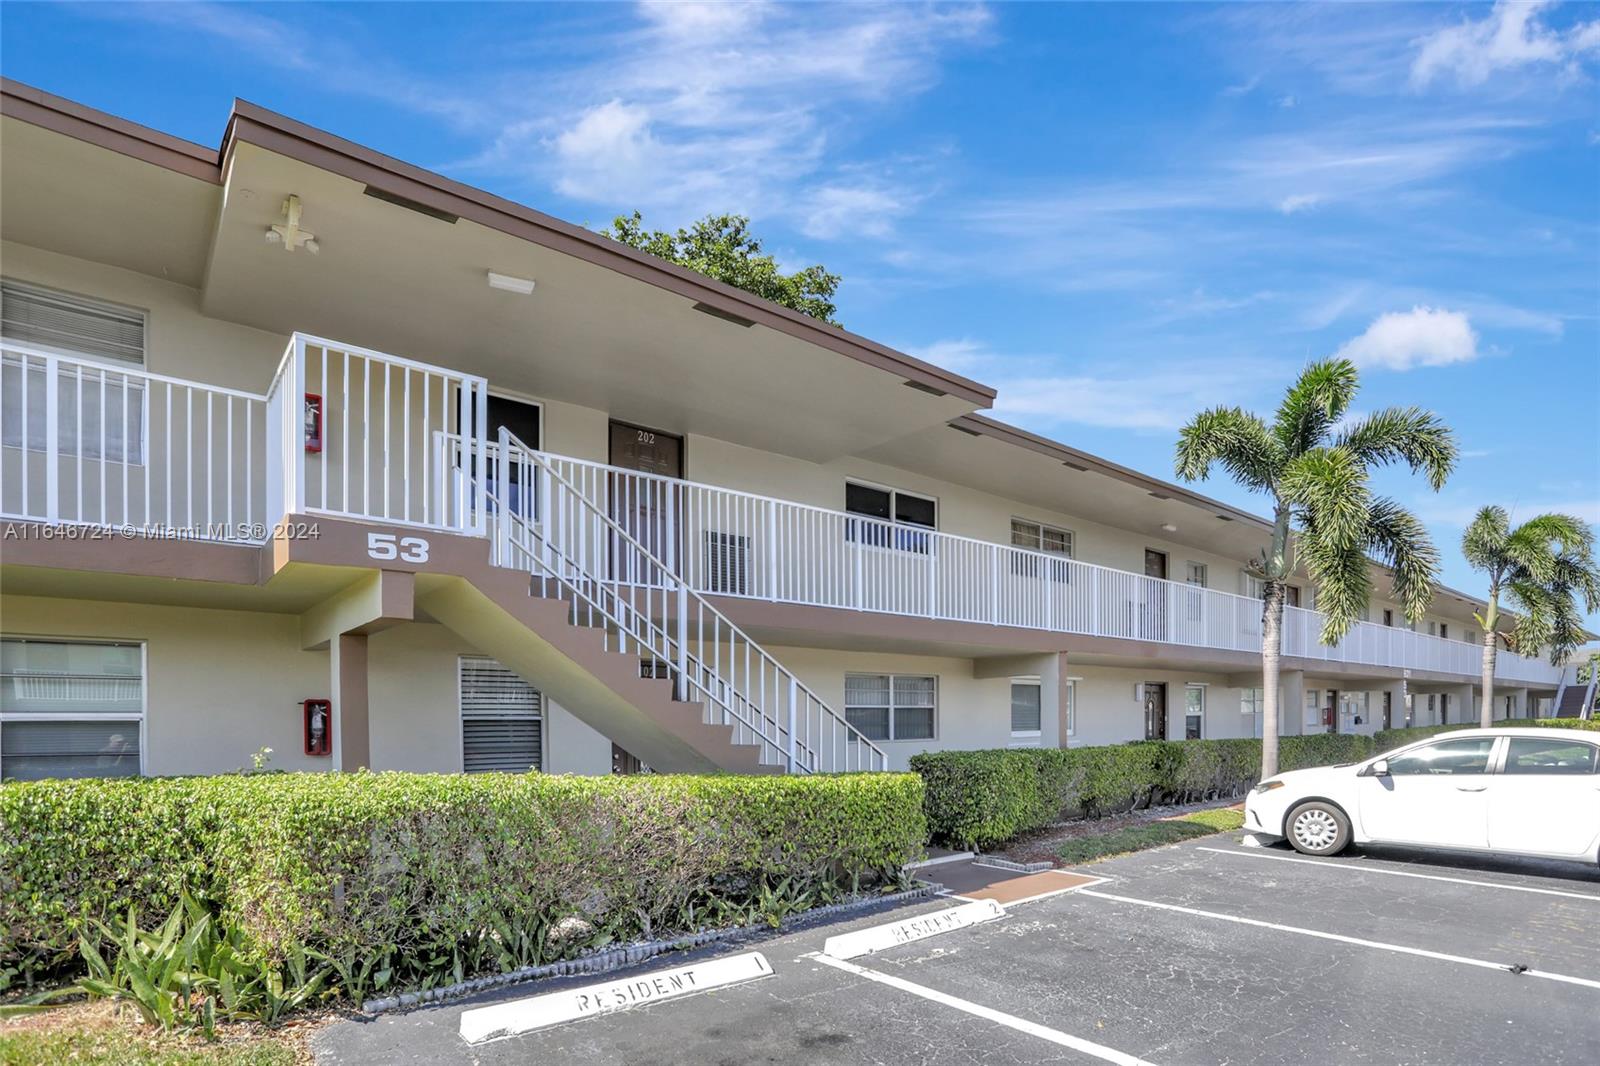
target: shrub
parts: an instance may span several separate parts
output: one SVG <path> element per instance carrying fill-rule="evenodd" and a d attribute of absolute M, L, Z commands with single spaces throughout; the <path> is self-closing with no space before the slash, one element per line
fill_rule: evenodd
<path fill-rule="evenodd" d="M 1017 749 L 926 753 L 912 757 L 911 768 L 925 779 L 927 821 L 934 838 L 961 847 L 991 847 L 1016 836 L 1076 816 L 1102 816 L 1160 804 L 1240 795 L 1257 781 L 1261 755 L 1258 739 L 1226 739 L 1190 741 L 1139 741 L 1125 744 L 1065 749 Z M 1360 760 L 1372 752 L 1371 739 L 1360 735 L 1313 735 L 1282 738 L 1281 764 L 1284 770 Z"/>
<path fill-rule="evenodd" d="M 262 959 L 282 960 L 305 948 L 327 955 L 350 983 L 425 984 L 542 961 L 611 939 L 672 935 L 725 906 L 784 892 L 829 894 L 889 877 L 920 854 L 926 836 L 921 778 L 903 773 L 797 777 L 681 776 L 601 777 L 360 773 L 255 775 L 206 778 L 51 781 L 0 786 L 0 966 L 28 980 L 73 965 L 78 936 L 136 906 L 140 914 L 165 915 L 187 893 L 202 901 Z"/>
<path fill-rule="evenodd" d="M 1164 803 L 1243 795 L 1259 778 L 1261 742 L 1252 738 L 1186 741 L 1138 741 L 1124 744 L 1065 749 L 1008 749 L 932 752 L 911 757 L 910 766 L 926 783 L 925 811 L 933 839 L 963 848 L 992 847 L 1025 832 L 1078 816 L 1097 817 Z M 1449 726 L 1384 730 L 1373 736 L 1357 734 L 1322 734 L 1283 736 L 1280 742 L 1281 771 L 1358 762 L 1378 753 L 1440 732 L 1467 727 Z M 1497 725 L 1600 728 L 1600 723 L 1564 719 L 1502 722 Z"/>
<path fill-rule="evenodd" d="M 1439 733 L 1479 727 L 1475 721 L 1467 723 L 1380 730 L 1374 736 L 1374 754 L 1379 753 L 1417 741 Z M 1532 728 L 1561 728 L 1600 731 L 1600 719 L 1587 720 L 1564 718 L 1560 719 L 1513 719 L 1497 721 L 1493 724 L 1497 727 Z"/>

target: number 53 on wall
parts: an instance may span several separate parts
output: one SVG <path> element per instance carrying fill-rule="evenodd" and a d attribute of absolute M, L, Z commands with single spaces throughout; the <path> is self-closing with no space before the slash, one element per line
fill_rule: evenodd
<path fill-rule="evenodd" d="M 367 546 L 369 557 L 381 561 L 397 560 L 412 563 L 423 563 L 429 560 L 429 543 L 426 539 L 418 537 L 398 537 L 394 534 L 372 532 L 367 535 Z"/>

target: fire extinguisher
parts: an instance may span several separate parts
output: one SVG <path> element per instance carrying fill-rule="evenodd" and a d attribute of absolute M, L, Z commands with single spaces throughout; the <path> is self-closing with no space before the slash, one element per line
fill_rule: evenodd
<path fill-rule="evenodd" d="M 327 756 L 331 754 L 331 743 L 333 726 L 331 714 L 331 700 L 325 698 L 304 700 L 302 704 L 303 713 L 304 753 L 310 756 Z"/>

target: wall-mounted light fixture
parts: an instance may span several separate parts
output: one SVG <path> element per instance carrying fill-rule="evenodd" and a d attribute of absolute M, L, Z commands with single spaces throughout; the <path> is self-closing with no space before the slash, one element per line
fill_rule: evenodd
<path fill-rule="evenodd" d="M 315 238 L 315 234 L 301 227 L 301 203 L 297 195 L 291 195 L 284 201 L 282 211 L 285 222 L 272 224 L 265 233 L 265 241 L 270 244 L 281 244 L 286 250 L 291 252 L 302 247 L 315 256 L 321 249 Z"/>
<path fill-rule="evenodd" d="M 536 285 L 535 281 L 502 274 L 492 271 L 487 271 L 488 284 L 491 288 L 523 295 L 529 295 L 534 292 Z"/>
<path fill-rule="evenodd" d="M 1175 524 L 1168 522 L 1161 525 L 1160 529 L 1167 533 L 1175 533 L 1179 530 Z"/>

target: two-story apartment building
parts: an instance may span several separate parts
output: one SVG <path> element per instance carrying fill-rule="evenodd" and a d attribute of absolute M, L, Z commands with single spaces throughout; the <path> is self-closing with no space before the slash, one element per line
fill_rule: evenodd
<path fill-rule="evenodd" d="M 986 416 L 993 389 L 512 203 L 240 101 L 216 149 L 187 142 L 9 81 L 0 120 L 0 429 L 0 776 L 236 770 L 268 747 L 273 768 L 498 769 L 834 770 L 897 767 L 925 748 L 1100 744 L 1134 739 L 1251 736 L 1259 733 L 1260 600 L 1248 567 L 1270 532 L 1262 518 Z M 1471 598 L 1445 589 L 1414 628 L 1385 600 L 1336 647 L 1320 645 L 1313 589 L 1302 583 L 1286 624 L 1285 732 L 1472 720 L 1479 655 Z M 1498 669 L 1506 713 L 1524 715 L 1561 683 L 1549 663 L 1504 653 Z"/>

